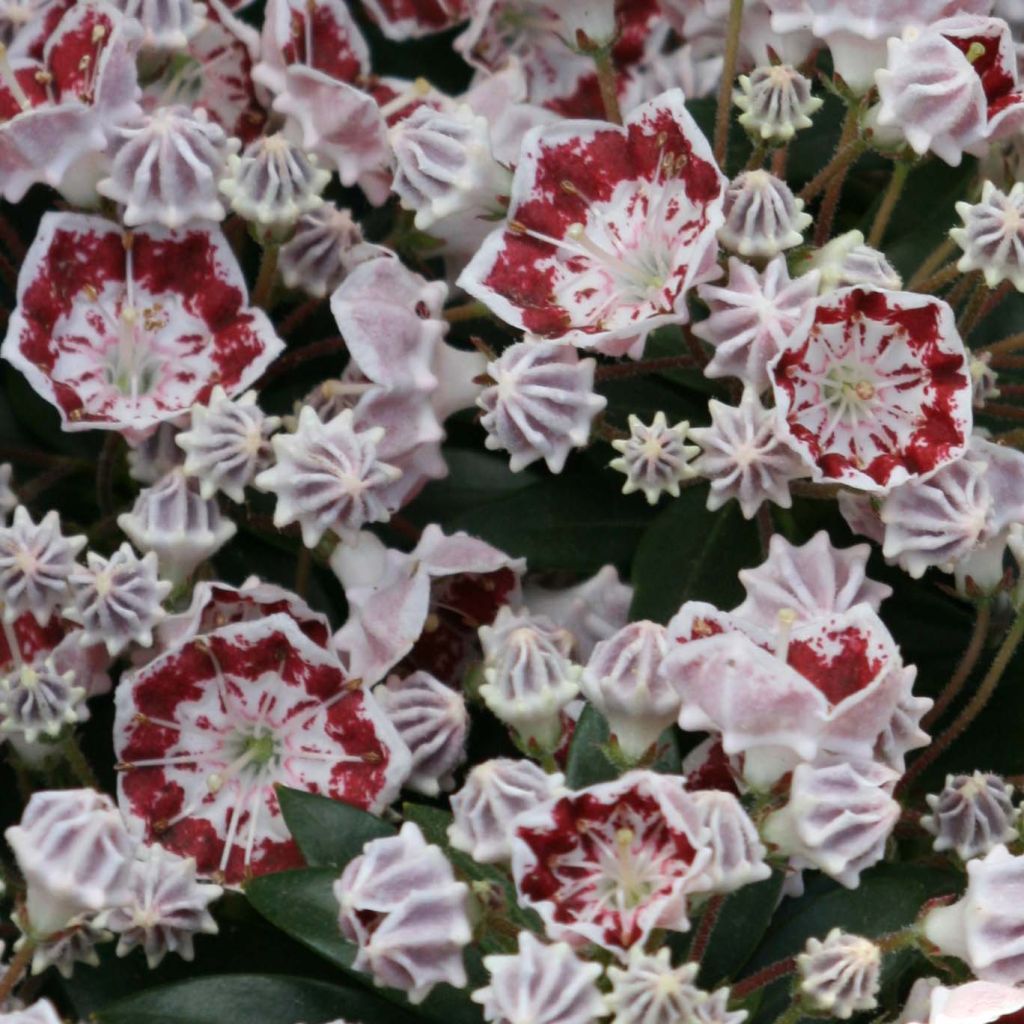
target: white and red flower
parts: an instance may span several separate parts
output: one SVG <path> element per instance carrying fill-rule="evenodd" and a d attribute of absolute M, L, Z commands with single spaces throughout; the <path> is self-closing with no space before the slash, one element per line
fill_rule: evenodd
<path fill-rule="evenodd" d="M 945 302 L 927 295 L 854 287 L 827 294 L 817 301 L 809 330 L 793 336 L 769 367 L 779 416 L 789 441 L 811 469 L 815 480 L 847 484 L 869 492 L 883 492 L 904 481 L 925 475 L 958 458 L 965 451 L 972 424 L 972 392 L 965 347 L 955 327 L 953 312 Z"/>
<path fill-rule="evenodd" d="M 686 294 L 692 287 L 717 275 L 715 234 L 721 224 L 724 180 L 716 166 L 708 144 L 685 107 L 682 90 L 672 90 L 631 112 L 623 128 L 600 121 L 569 121 L 528 131 L 514 179 L 506 224 L 491 233 L 459 279 L 460 285 L 509 323 L 543 337 L 563 340 L 615 354 L 639 351 L 648 332 L 662 325 L 687 322 Z"/>
<path fill-rule="evenodd" d="M 200 875 L 238 884 L 245 878 L 301 864 L 301 855 L 284 824 L 274 788 L 276 783 L 325 795 L 372 812 L 380 812 L 396 794 L 409 769 L 409 752 L 370 694 L 352 682 L 333 655 L 307 638 L 288 615 L 274 614 L 258 620 L 223 627 L 169 651 L 123 680 L 117 691 L 115 749 L 120 762 L 119 803 L 134 832 L 196 861 Z"/>
<path fill-rule="evenodd" d="M 467 0 L 365 0 L 364 5 L 387 38 L 401 41 L 417 38 L 446 30 L 468 17 L 472 4 Z"/>
<path fill-rule="evenodd" d="M 47 213 L 19 274 L 18 302 L 0 353 L 26 375 L 35 390 L 58 408 L 65 430 L 114 429 L 136 439 L 208 398 L 217 383 L 234 396 L 254 381 L 284 347 L 264 312 L 248 306 L 245 279 L 224 235 L 210 226 L 196 226 L 176 231 L 152 227 L 128 233 L 103 218 L 63 213 Z"/>

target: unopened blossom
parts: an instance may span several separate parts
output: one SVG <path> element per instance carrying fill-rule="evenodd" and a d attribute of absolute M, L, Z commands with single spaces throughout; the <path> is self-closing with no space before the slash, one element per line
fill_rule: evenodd
<path fill-rule="evenodd" d="M 773 783 L 800 762 L 811 762 L 826 752 L 860 762 L 872 758 L 880 735 L 891 726 L 896 711 L 910 695 L 916 671 L 903 665 L 893 638 L 870 606 L 862 602 L 845 611 L 800 622 L 795 614 L 780 615 L 774 633 L 718 611 L 710 606 L 692 602 L 685 605 L 667 626 L 676 642 L 663 667 L 682 697 L 679 725 L 685 729 L 710 732 L 720 737 L 726 756 L 742 755 L 742 772 L 750 784 L 758 787 Z"/>
<path fill-rule="evenodd" d="M 665 626 L 645 620 L 628 624 L 611 637 L 596 644 L 580 677 L 580 691 L 608 720 L 611 731 L 625 755 L 634 760 L 639 760 L 679 715 L 680 697 L 662 671 L 662 663 L 668 651 L 669 641 Z"/>
<path fill-rule="evenodd" d="M 837 236 L 815 251 L 807 262 L 803 277 L 814 271 L 818 273 L 819 291 L 823 293 L 850 286 L 868 286 L 897 291 L 902 288 L 902 279 L 883 252 L 866 244 L 863 233 L 855 229 Z"/>
<path fill-rule="evenodd" d="M 206 15 L 206 5 L 189 0 L 113 0 L 115 6 L 141 25 L 143 32 L 143 46 L 158 49 L 179 50 L 186 47 L 188 43 L 203 27 Z"/>
<path fill-rule="evenodd" d="M 30 929 L 39 936 L 48 936 L 62 929 L 80 915 L 119 905 L 128 900 L 128 882 L 134 846 L 116 807 L 107 796 L 88 789 L 38 791 L 31 796 L 18 825 L 8 828 L 4 834 L 27 885 L 25 911 Z"/>
<path fill-rule="evenodd" d="M 612 447 L 622 454 L 609 463 L 609 467 L 627 475 L 622 493 L 628 494 L 639 490 L 643 492 L 649 504 L 654 505 L 664 492 L 678 498 L 682 481 L 692 478 L 697 475 L 690 462 L 700 449 L 696 446 L 685 443 L 690 423 L 684 420 L 670 428 L 664 412 L 658 411 L 650 425 L 644 424 L 639 417 L 631 414 L 628 421 L 630 432 L 629 438 L 612 441 Z"/>
<path fill-rule="evenodd" d="M 376 536 L 365 530 L 337 545 L 330 562 L 344 587 L 350 616 L 335 636 L 332 642 L 352 672 L 371 685 L 400 663 L 410 670 L 423 669 L 449 685 L 459 685 L 471 664 L 479 660 L 478 627 L 491 623 L 502 606 L 519 601 L 519 579 L 526 564 L 461 531 L 446 536 L 434 523 L 426 526 L 416 547 L 408 553 L 386 548 Z"/>
<path fill-rule="evenodd" d="M 129 887 L 131 896 L 128 902 L 101 915 L 102 926 L 118 935 L 117 956 L 125 956 L 137 947 L 143 948 L 149 969 L 155 968 L 169 952 L 176 954 L 188 962 L 194 959 L 194 935 L 199 934 L 217 934 L 218 927 L 208 908 L 223 892 L 220 886 L 197 881 L 195 861 L 175 854 L 158 845 L 152 844 L 142 848 L 131 864 Z"/>
<path fill-rule="evenodd" d="M 131 479 L 144 484 L 154 484 L 172 470 L 181 466 L 184 460 L 184 454 L 175 441 L 180 429 L 171 422 L 164 422 L 152 433 L 140 440 L 136 438 L 129 438 L 126 458 L 128 473 Z"/>
<path fill-rule="evenodd" d="M 869 939 L 833 928 L 824 939 L 809 938 L 804 951 L 796 957 L 800 993 L 811 1008 L 846 1021 L 855 1013 L 875 1009 L 881 985 L 880 975 L 882 954 L 878 946 Z"/>
<path fill-rule="evenodd" d="M 201 108 L 193 110 L 185 106 L 160 107 L 137 123 L 118 128 L 112 144 L 110 174 L 96 183 L 99 194 L 124 206 L 123 223 L 129 227 L 156 222 L 170 228 L 177 228 L 194 219 L 220 221 L 226 216 L 218 195 L 218 184 L 228 156 L 238 148 L 238 141 L 227 136 L 222 128 Z"/>
<path fill-rule="evenodd" d="M 547 773 L 530 760 L 522 759 L 497 758 L 476 764 L 468 774 L 462 787 L 451 796 L 452 822 L 448 829 L 448 838 L 453 848 L 469 853 L 476 862 L 486 864 L 507 861 L 511 856 L 512 823 L 518 815 L 553 797 L 563 789 L 564 777 L 559 773 Z"/>
<path fill-rule="evenodd" d="M 935 837 L 932 848 L 939 852 L 951 850 L 963 860 L 985 855 L 998 844 L 1011 842 L 1017 835 L 1017 825 L 1021 810 L 1013 804 L 1014 788 L 998 775 L 976 771 L 970 774 L 948 775 L 941 793 L 926 795 L 930 812 L 921 817 L 921 825 Z"/>
<path fill-rule="evenodd" d="M 971 981 L 951 987 L 942 986 L 936 978 L 932 978 L 924 1006 L 925 1012 L 910 1019 L 917 1021 L 926 1021 L 930 1024 L 995 1024 L 999 1021 L 1010 1021 L 1024 1006 L 1024 992 L 1019 987 L 987 981 Z M 922 985 L 923 979 L 914 985 Z"/>
<path fill-rule="evenodd" d="M 744 388 L 739 406 L 729 406 L 713 398 L 707 403 L 712 422 L 710 426 L 690 429 L 690 437 L 703 449 L 693 465 L 697 473 L 711 482 L 706 506 L 712 511 L 721 507 L 733 498 L 737 499 L 744 518 L 751 519 L 766 500 L 785 508 L 791 507 L 790 482 L 808 475 L 800 457 L 780 435 L 773 410 L 765 408 L 755 390 L 749 386 Z"/>
<path fill-rule="evenodd" d="M 897 772 L 873 762 L 854 763 L 798 765 L 793 772 L 789 798 L 785 807 L 769 816 L 761 829 L 765 838 L 794 860 L 795 867 L 816 867 L 849 888 L 856 888 L 862 871 L 884 858 L 886 842 L 900 816 L 901 808 L 890 792 L 898 778 Z"/>
<path fill-rule="evenodd" d="M 125 542 L 108 559 L 92 551 L 87 552 L 85 568 L 77 567 L 69 578 L 73 596 L 73 605 L 64 615 L 82 625 L 81 643 L 85 644 L 102 643 L 112 658 L 132 643 L 145 647 L 152 645 L 154 628 L 165 616 L 161 603 L 171 590 L 171 582 L 159 579 L 156 552 L 150 551 L 141 560 Z"/>
<path fill-rule="evenodd" d="M 957 264 L 957 269 L 964 273 L 981 271 L 989 288 L 994 288 L 1003 281 L 1010 281 L 1018 291 L 1024 290 L 1024 182 L 1015 183 L 1007 194 L 1000 190 L 989 180 L 983 183 L 981 198 L 977 203 L 957 202 L 956 209 L 963 222 L 963 227 L 952 228 L 950 236 L 963 252 Z"/>
<path fill-rule="evenodd" d="M 483 676 L 486 681 L 479 689 L 479 694 L 496 717 L 515 730 L 524 741 L 551 750 L 557 743 L 561 729 L 560 712 L 579 692 L 580 667 L 572 663 L 569 656 L 572 644 L 572 636 L 549 620 L 524 613 L 518 613 L 505 606 L 499 612 L 492 625 L 482 626 L 479 632 L 484 656 Z"/>
<path fill-rule="evenodd" d="M 250 391 L 233 400 L 218 385 L 206 404 L 198 403 L 192 407 L 190 429 L 176 434 L 176 444 L 187 453 L 182 469 L 186 476 L 198 478 L 201 497 L 210 498 L 219 490 L 236 502 L 244 502 L 244 490 L 252 481 L 259 469 L 269 463 L 271 455 L 270 435 L 280 426 L 279 417 L 265 415 L 258 405 L 256 392 Z"/>
<path fill-rule="evenodd" d="M 551 589 L 534 584 L 524 587 L 523 598 L 525 605 L 537 613 L 560 623 L 572 634 L 574 640 L 573 651 L 575 658 L 581 662 L 588 658 L 597 642 L 610 637 L 628 622 L 634 588 L 620 580 L 617 569 L 611 565 L 605 565 L 593 576 L 581 583 L 565 589 Z"/>
<path fill-rule="evenodd" d="M 52 966 L 65 979 L 73 978 L 77 965 L 82 964 L 92 967 L 98 967 L 100 963 L 99 946 L 114 938 L 111 933 L 96 925 L 99 914 L 87 914 L 76 917 L 70 926 L 38 942 L 32 955 L 31 966 L 32 974 L 41 974 Z M 22 948 L 28 937 L 24 933 L 15 945 L 15 949 Z"/>
<path fill-rule="evenodd" d="M 703 371 L 711 378 L 736 377 L 760 393 L 770 385 L 767 366 L 783 347 L 789 335 L 800 330 L 803 322 L 811 316 L 811 301 L 818 293 L 819 275 L 812 271 L 791 280 L 784 256 L 778 255 L 761 272 L 735 257 L 729 257 L 729 281 L 722 285 L 704 284 L 698 290 L 700 297 L 709 306 L 710 316 L 693 326 L 693 333 L 714 347 L 714 354 Z"/>
<path fill-rule="evenodd" d="M 803 201 L 794 195 L 785 182 L 766 171 L 758 169 L 741 173 L 729 185 L 724 198 L 724 222 L 718 233 L 718 239 L 727 248 L 745 257 L 770 258 L 803 242 L 803 233 L 812 221 L 811 216 L 803 211 Z"/>
<path fill-rule="evenodd" d="M 353 685 L 334 655 L 305 635 L 291 617 L 281 611 L 261 618 L 227 625 L 172 648 L 122 680 L 117 689 L 114 740 L 119 772 L 118 803 L 137 835 L 196 861 L 199 875 L 236 886 L 248 877 L 299 865 L 301 856 L 283 821 L 275 790 L 276 784 L 319 793 L 378 814 L 394 797 L 409 769 L 409 752 L 368 691 Z"/>
<path fill-rule="evenodd" d="M 15 671 L 0 677 L 0 734 L 10 737 L 17 747 L 35 744 L 40 738 L 55 739 L 70 726 L 86 719 L 89 715 L 83 700 L 87 694 L 83 687 L 75 685 L 75 671 L 58 671 L 52 656 L 44 660 L 22 665 Z"/>
<path fill-rule="evenodd" d="M 508 323 L 537 335 L 617 354 L 630 350 L 638 354 L 649 331 L 666 324 L 687 322 L 686 295 L 695 285 L 714 276 L 715 234 L 720 224 L 723 183 L 707 143 L 684 106 L 683 93 L 676 88 L 629 113 L 624 128 L 602 122 L 576 122 L 528 132 L 512 185 L 507 224 L 490 234 L 458 280 L 461 286 Z"/>
<path fill-rule="evenodd" d="M 706 844 L 711 851 L 711 858 L 704 870 L 711 888 L 718 892 L 731 892 L 769 877 L 772 871 L 764 859 L 768 851 L 760 840 L 757 828 L 739 800 L 733 793 L 717 789 L 696 789 L 693 780 L 689 780 L 690 796 L 696 805 L 703 825 L 707 832 Z"/>
<path fill-rule="evenodd" d="M 316 298 L 322 298 L 335 291 L 350 270 L 367 260 L 391 255 L 389 250 L 364 240 L 361 226 L 353 219 L 350 210 L 325 202 L 298 218 L 292 238 L 282 246 L 278 255 L 278 265 L 285 285 L 290 288 L 299 288 Z"/>
<path fill-rule="evenodd" d="M 1 463 L 0 468 L 0 527 L 7 525 L 8 514 L 12 512 L 18 505 L 17 496 L 11 486 L 12 472 L 12 467 L 10 463 Z"/>
<path fill-rule="evenodd" d="M 952 309 L 943 301 L 926 295 L 855 287 L 837 290 L 816 300 L 812 321 L 804 332 L 793 335 L 769 369 L 784 436 L 806 463 L 817 481 L 843 483 L 866 491 L 883 493 L 893 486 L 931 472 L 960 457 L 965 450 L 972 422 L 971 388 L 964 345 L 956 329 Z"/>
<path fill-rule="evenodd" d="M 84 2 L 58 9 L 62 15 L 55 25 L 49 18 L 42 19 L 39 56 L 9 61 L 5 50 L 0 60 L 4 75 L 0 80 L 0 102 L 3 112 L 0 122 L 0 195 L 9 202 L 18 203 L 32 185 L 41 182 L 56 188 L 62 185 L 108 146 L 108 131 L 139 116 L 137 71 L 135 61 L 138 38 L 133 26 L 106 2 Z"/>
<path fill-rule="evenodd" d="M 319 207 L 324 202 L 320 194 L 330 180 L 330 172 L 319 167 L 315 156 L 307 153 L 286 138 L 282 132 L 252 140 L 241 154 L 232 154 L 227 161 L 227 174 L 219 184 L 234 212 L 246 220 L 260 225 L 285 228 L 293 224 L 302 215 Z"/>
<path fill-rule="evenodd" d="M 301 412 L 295 434 L 277 434 L 272 439 L 276 464 L 256 477 L 255 484 L 259 490 L 274 494 L 276 500 L 274 523 L 279 527 L 298 521 L 306 547 L 314 547 L 327 530 L 357 530 L 367 523 L 386 521 L 393 510 L 382 499 L 380 492 L 400 476 L 400 470 L 378 459 L 377 446 L 385 434 L 381 427 L 358 431 L 354 426 L 352 410 L 346 410 L 324 424 L 312 408 L 305 406 Z"/>
<path fill-rule="evenodd" d="M 237 526 L 222 515 L 215 500 L 202 498 L 196 481 L 185 476 L 180 468 L 171 471 L 155 484 L 141 490 L 130 512 L 121 513 L 117 518 L 118 525 L 135 547 L 144 552 L 156 552 L 161 576 L 172 582 L 181 582 L 200 564 L 226 544 L 236 534 Z"/>
<path fill-rule="evenodd" d="M 412 765 L 406 784 L 410 789 L 433 796 L 452 788 L 454 772 L 466 758 L 466 740 L 470 722 L 465 702 L 460 692 L 445 685 L 426 672 L 416 672 L 406 677 L 392 676 L 385 685 L 374 691 L 386 715 L 410 750 Z"/>
<path fill-rule="evenodd" d="M 909 684 L 904 690 L 888 723 L 876 739 L 874 755 L 878 761 L 902 775 L 906 770 L 906 755 L 911 751 L 925 747 L 931 742 L 931 738 L 921 726 L 922 720 L 931 709 L 934 703 L 933 699 L 912 694 Z"/>
<path fill-rule="evenodd" d="M 0 527 L 0 598 L 3 604 L 2 616 L 5 622 L 12 622 L 23 613 L 29 612 L 41 626 L 46 624 L 54 612 L 68 599 L 68 577 L 76 566 L 76 557 L 87 542 L 83 534 L 67 537 L 62 533 L 59 513 L 53 509 L 35 523 L 26 507 L 20 505 L 15 508 L 12 524 Z"/>
<path fill-rule="evenodd" d="M 705 871 L 712 857 L 699 811 L 680 778 L 635 770 L 612 782 L 592 786 L 555 798 L 518 817 L 512 844 L 512 869 L 521 903 L 536 910 L 544 921 L 546 933 L 553 939 L 580 945 L 592 942 L 625 958 L 630 947 L 640 944 L 658 927 L 680 932 L 688 929 L 688 896 L 712 887 Z"/>
<path fill-rule="evenodd" d="M 989 401 L 1000 396 L 997 371 L 991 366 L 991 352 L 971 353 L 969 369 L 972 385 L 972 404 L 975 409 L 983 409 Z"/>
<path fill-rule="evenodd" d="M 485 444 L 488 449 L 509 451 L 511 471 L 517 472 L 542 457 L 553 474 L 561 472 L 570 451 L 588 444 L 593 418 L 606 406 L 606 399 L 593 391 L 595 365 L 594 359 L 581 359 L 574 348 L 562 342 L 531 340 L 516 343 L 506 348 L 498 359 L 487 364 L 487 374 L 494 383 L 486 387 L 476 402 L 483 411 L 481 422 L 487 433 Z"/>
<path fill-rule="evenodd" d="M 812 126 L 811 115 L 821 107 L 824 100 L 811 94 L 811 82 L 791 65 L 774 64 L 755 68 L 749 75 L 739 75 L 739 88 L 734 94 L 734 103 L 743 112 L 737 120 L 750 134 L 765 141 L 788 142 L 797 131 Z"/>
<path fill-rule="evenodd" d="M 590 1024 L 605 1013 L 602 998 L 597 982 L 601 974 L 601 965 L 581 960 L 565 942 L 545 944 L 528 931 L 519 931 L 517 953 L 485 956 L 483 963 L 489 975 L 488 985 L 473 992 L 471 998 L 482 1005 L 483 1018 L 490 1024 L 515 1024 L 527 1020 L 534 1024 Z"/>
<path fill-rule="evenodd" d="M 924 936 L 945 955 L 959 957 L 979 980 L 1019 986 L 1024 979 L 1024 959 L 1020 952 L 1024 931 L 1024 905 L 1017 897 L 1024 882 L 1024 856 L 1012 856 L 1005 845 L 997 845 L 985 856 L 969 860 L 966 866 L 968 882 L 965 894 L 953 905 L 936 907 L 928 912 L 923 921 Z"/>
<path fill-rule="evenodd" d="M 128 233 L 106 218 L 67 213 L 46 213 L 19 274 L 18 299 L 1 352 L 59 412 L 65 430 L 111 429 L 139 440 L 161 423 L 187 412 L 196 401 L 204 402 L 217 383 L 233 396 L 255 381 L 284 347 L 265 312 L 249 306 L 245 279 L 226 237 L 214 226 L 195 224 L 175 231 L 151 225 Z"/>
<path fill-rule="evenodd" d="M 402 989 L 412 1003 L 419 1004 L 439 982 L 461 989 L 468 983 L 461 952 L 473 936 L 468 917 L 468 885 L 455 879 L 453 869 L 440 848 L 426 842 L 417 824 L 407 821 L 397 835 L 367 842 L 361 854 L 348 863 L 333 889 L 340 908 L 339 924 L 344 937 L 357 945 L 353 968 L 370 972 L 376 984 Z"/>
<path fill-rule="evenodd" d="M 780 615 L 792 615 L 794 621 L 806 621 L 825 615 L 845 612 L 861 603 L 867 603 L 875 612 L 892 592 L 891 587 L 867 578 L 867 564 L 871 549 L 866 543 L 844 548 L 834 547 L 826 530 L 821 530 L 803 545 L 794 545 L 777 532 L 770 538 L 768 558 L 757 567 L 740 570 L 738 576 L 746 594 L 745 600 L 731 614 L 769 630 L 778 624 Z"/>
<path fill-rule="evenodd" d="M 648 953 L 639 947 L 632 947 L 625 965 L 609 965 L 607 975 L 611 983 L 611 990 L 604 996 L 606 1009 L 612 1013 L 612 1024 L 675 1024 L 679 1021 L 693 1019 L 696 1004 L 708 996 L 694 984 L 700 964 L 687 963 L 675 968 L 670 961 L 671 950 L 663 945 L 655 954 Z"/>
<path fill-rule="evenodd" d="M 1024 123 L 1024 95 L 1020 90 L 1016 57 L 1009 27 L 1002 19 L 964 13 L 948 17 L 888 41 L 888 66 L 875 74 L 881 103 L 877 116 L 879 126 L 895 126 L 919 156 L 929 150 L 950 165 L 959 166 L 964 153 L 982 154 L 991 141 L 1016 134 Z"/>
<path fill-rule="evenodd" d="M 913 480 L 893 490 L 881 503 L 878 514 L 883 527 L 883 553 L 916 579 L 932 566 L 955 573 L 958 585 L 963 589 L 969 576 L 979 588 L 990 590 L 1002 582 L 1003 556 L 1011 524 L 1024 520 L 1024 456 L 1016 450 L 995 444 L 975 435 L 962 459 L 945 466 L 924 481 Z"/>

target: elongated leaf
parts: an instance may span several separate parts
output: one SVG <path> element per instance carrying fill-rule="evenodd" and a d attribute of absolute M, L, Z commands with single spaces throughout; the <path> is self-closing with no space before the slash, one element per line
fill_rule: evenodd
<path fill-rule="evenodd" d="M 207 977 L 157 987 L 118 1001 L 94 1015 L 101 1024 L 263 1024 L 321 1024 L 343 1018 L 351 1024 L 374 1024 L 386 1020 L 391 1024 L 412 1024 L 414 1017 L 368 993 L 304 978 L 284 976 L 239 974 Z"/>
<path fill-rule="evenodd" d="M 361 852 L 365 843 L 373 839 L 395 835 L 395 828 L 378 817 L 336 800 L 278 786 L 277 795 L 285 821 L 310 867 L 342 867 Z"/>

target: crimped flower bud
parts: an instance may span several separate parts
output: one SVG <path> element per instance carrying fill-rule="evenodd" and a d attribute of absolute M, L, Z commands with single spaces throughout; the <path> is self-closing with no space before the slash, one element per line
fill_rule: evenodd
<path fill-rule="evenodd" d="M 484 676 L 487 682 L 479 688 L 480 695 L 493 713 L 518 733 L 522 740 L 548 750 L 556 746 L 561 734 L 561 710 L 578 694 L 581 669 L 569 660 L 573 640 L 568 632 L 546 619 L 515 612 L 506 606 L 501 608 L 492 625 L 480 627 L 479 634 L 484 656 Z"/>
<path fill-rule="evenodd" d="M 8 675 L 0 678 L 0 734 L 6 734 L 15 742 L 21 739 L 30 746 L 43 736 L 53 740 L 68 726 L 84 720 L 89 716 L 84 701 L 86 689 L 74 685 L 76 675 L 74 671 L 59 672 L 52 657 L 32 664 L 24 664 Z"/>
<path fill-rule="evenodd" d="M 824 100 L 811 94 L 811 81 L 790 65 L 780 64 L 755 68 L 750 74 L 738 76 L 739 88 L 734 94 L 734 104 L 744 112 L 737 119 L 749 133 L 765 141 L 787 142 L 797 131 L 812 126 L 811 115 L 821 107 Z"/>
<path fill-rule="evenodd" d="M 119 514 L 117 524 L 139 550 L 156 552 L 162 575 L 173 582 L 182 581 L 201 563 L 217 551 L 233 537 L 237 529 L 234 523 L 222 517 L 217 502 L 202 498 L 196 482 L 185 476 L 180 468 L 166 474 L 160 481 L 140 492 L 131 512 Z"/>
<path fill-rule="evenodd" d="M 760 841 L 756 827 L 737 798 L 731 793 L 719 790 L 695 790 L 690 795 L 698 810 L 702 823 L 707 830 L 706 846 L 711 850 L 711 858 L 704 871 L 714 892 L 730 892 L 770 876 L 771 870 L 765 861 L 766 849 Z"/>
<path fill-rule="evenodd" d="M 1024 182 L 1016 182 L 1008 193 L 1001 192 L 991 181 L 984 181 L 980 202 L 973 204 L 961 201 L 955 205 L 964 226 L 950 230 L 950 236 L 963 252 L 956 267 L 963 273 L 981 271 L 989 288 L 994 288 L 1003 281 L 1009 281 L 1017 291 L 1024 291 Z"/>
<path fill-rule="evenodd" d="M 763 170 L 745 171 L 732 181 L 726 191 L 724 205 L 725 222 L 718 232 L 719 241 L 728 248 L 746 257 L 772 257 L 803 242 L 803 232 L 812 222 L 811 216 L 803 212 L 804 202 L 795 196 L 784 181 Z"/>
<path fill-rule="evenodd" d="M 800 992 L 810 1007 L 843 1020 L 850 1018 L 854 1013 L 874 1009 L 877 1005 L 877 997 L 880 987 L 881 950 L 868 939 L 833 928 L 823 940 L 809 938 L 804 953 L 797 956 L 797 964 Z"/>
<path fill-rule="evenodd" d="M 929 794 L 926 798 L 932 813 L 922 816 L 921 825 L 936 837 L 932 847 L 938 852 L 952 850 L 963 860 L 985 855 L 998 844 L 1009 842 L 1016 837 L 1020 810 L 1013 805 L 1014 788 L 998 775 L 976 771 L 969 775 L 948 775 L 943 790 L 938 794 Z"/>
<path fill-rule="evenodd" d="M 633 414 L 629 416 L 630 437 L 613 441 L 611 446 L 622 455 L 609 463 L 610 467 L 627 475 L 622 493 L 629 494 L 639 490 L 643 492 L 649 504 L 654 505 L 664 492 L 678 498 L 681 482 L 697 475 L 690 462 L 701 450 L 696 446 L 685 443 L 690 423 L 684 420 L 669 428 L 665 412 L 658 411 L 649 427 Z"/>
<path fill-rule="evenodd" d="M 823 293 L 850 286 L 866 286 L 894 290 L 902 289 L 902 279 L 884 253 L 866 244 L 863 233 L 858 230 L 851 230 L 830 240 L 826 245 L 816 251 L 807 263 L 802 277 L 813 271 L 818 273 L 819 291 Z"/>
<path fill-rule="evenodd" d="M 130 898 L 128 883 L 134 847 L 117 809 L 109 798 L 91 789 L 38 791 L 29 800 L 19 824 L 6 830 L 5 835 L 27 885 L 25 908 L 31 932 L 44 937 L 58 931 L 80 915 L 123 904 Z"/>
<path fill-rule="evenodd" d="M 628 624 L 610 638 L 597 643 L 580 677 L 580 688 L 583 694 L 607 719 L 611 730 L 624 754 L 632 760 L 639 760 L 678 715 L 681 701 L 679 694 L 662 672 L 662 663 L 667 653 L 669 642 L 666 627 L 646 620 Z"/>

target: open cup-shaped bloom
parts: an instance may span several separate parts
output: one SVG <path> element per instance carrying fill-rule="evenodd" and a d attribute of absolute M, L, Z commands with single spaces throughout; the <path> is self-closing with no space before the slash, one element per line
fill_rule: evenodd
<path fill-rule="evenodd" d="M 235 886 L 248 877 L 302 864 L 301 856 L 282 819 L 274 788 L 275 783 L 325 795 L 373 812 L 380 811 L 395 796 L 409 769 L 409 752 L 372 697 L 346 676 L 334 655 L 307 638 L 287 614 L 272 614 L 263 619 L 226 626 L 169 651 L 121 682 L 118 689 L 115 746 L 120 763 L 119 803 L 133 831 L 179 854 L 194 857 L 200 874 Z"/>
<path fill-rule="evenodd" d="M 58 408 L 65 430 L 112 429 L 137 438 L 205 401 L 218 383 L 232 396 L 256 380 L 284 346 L 263 311 L 248 306 L 245 278 L 224 235 L 210 226 L 196 226 L 176 231 L 154 227 L 126 233 L 107 219 L 64 213 L 47 213 L 19 274 L 18 302 L 0 353 L 26 375 L 34 389 Z"/>

